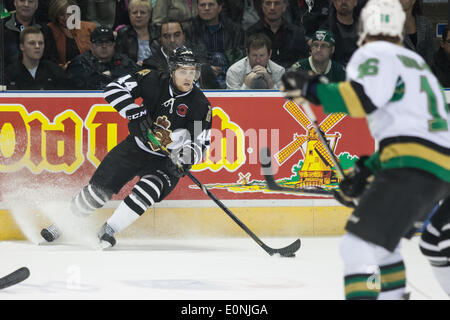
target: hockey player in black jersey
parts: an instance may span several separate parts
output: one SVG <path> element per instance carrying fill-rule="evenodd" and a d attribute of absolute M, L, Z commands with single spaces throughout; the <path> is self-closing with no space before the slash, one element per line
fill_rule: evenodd
<path fill-rule="evenodd" d="M 193 51 L 185 47 L 179 47 L 169 56 L 170 76 L 164 76 L 155 71 L 145 70 L 124 76 L 109 84 L 104 91 L 104 99 L 119 112 L 121 116 L 128 119 L 129 135 L 106 155 L 87 185 L 71 201 L 71 212 L 84 217 L 102 207 L 132 179 L 139 175 L 140 180 L 136 183 L 131 192 L 120 204 L 98 233 L 98 237 L 103 247 L 115 246 L 116 241 L 113 234 L 120 232 L 135 221 L 152 205 L 163 200 L 175 187 L 179 180 L 192 165 L 201 162 L 205 151 L 209 145 L 212 113 L 209 101 L 195 84 L 200 74 L 200 67 Z M 55 224 L 41 230 L 41 234 L 49 243 L 59 237 L 60 232 Z M 150 142 L 148 134 L 152 135 L 171 152 L 171 157 L 167 157 L 158 147 Z M 142 105 L 135 104 L 135 99 L 142 97 Z"/>

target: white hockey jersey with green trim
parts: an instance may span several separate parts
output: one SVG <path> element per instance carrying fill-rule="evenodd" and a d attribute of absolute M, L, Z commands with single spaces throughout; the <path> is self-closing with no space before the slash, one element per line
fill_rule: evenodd
<path fill-rule="evenodd" d="M 345 82 L 318 85 L 317 90 L 318 96 L 323 105 L 325 113 L 345 112 L 354 117 L 367 117 L 370 131 L 372 135 L 379 144 L 380 148 L 377 154 L 380 164 L 379 169 L 411 167 L 422 169 L 450 182 L 450 120 L 449 109 L 441 86 L 422 57 L 412 51 L 389 42 L 381 41 L 368 43 L 361 47 L 354 53 L 347 66 L 347 81 Z"/>
<path fill-rule="evenodd" d="M 379 41 L 369 43 L 358 49 L 351 58 L 347 67 L 347 79 L 360 83 L 364 88 L 365 93 L 378 109 L 367 116 L 370 129 L 373 136 L 378 142 L 386 138 L 400 136 L 417 136 L 445 147 L 450 148 L 450 133 L 449 129 L 450 119 L 448 109 L 442 89 L 437 79 L 421 56 L 410 50 L 388 42 Z"/>

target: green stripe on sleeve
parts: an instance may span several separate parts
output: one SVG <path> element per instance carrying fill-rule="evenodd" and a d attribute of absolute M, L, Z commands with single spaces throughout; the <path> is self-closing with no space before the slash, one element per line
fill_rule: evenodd
<path fill-rule="evenodd" d="M 338 83 L 332 83 L 328 84 L 317 84 L 317 93 L 320 100 L 322 104 L 325 113 L 338 113 L 340 112 L 348 114 L 349 113 L 344 100 L 341 95 L 341 93 L 338 87 Z"/>

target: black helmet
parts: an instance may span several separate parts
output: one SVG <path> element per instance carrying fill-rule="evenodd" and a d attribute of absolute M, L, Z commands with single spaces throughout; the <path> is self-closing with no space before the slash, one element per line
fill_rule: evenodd
<path fill-rule="evenodd" d="M 185 47 L 187 46 L 182 46 L 175 49 L 170 53 L 169 58 L 169 65 L 170 71 L 171 73 L 175 71 L 178 67 L 180 65 L 190 65 L 195 66 L 198 70 L 199 66 L 198 60 L 192 49 Z"/>

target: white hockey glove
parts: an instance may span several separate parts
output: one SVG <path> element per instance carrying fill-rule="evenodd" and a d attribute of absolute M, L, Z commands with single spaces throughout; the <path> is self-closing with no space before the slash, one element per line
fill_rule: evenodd
<path fill-rule="evenodd" d="M 172 151 L 169 158 L 170 159 L 167 164 L 167 168 L 169 173 L 177 177 L 181 177 L 185 176 L 187 172 L 191 169 L 192 165 L 192 158 L 191 154 L 192 150 L 190 147 L 185 147 L 178 151 Z"/>

